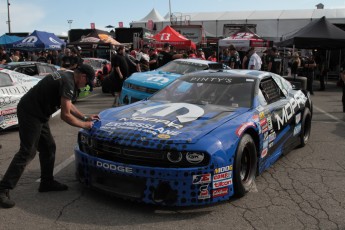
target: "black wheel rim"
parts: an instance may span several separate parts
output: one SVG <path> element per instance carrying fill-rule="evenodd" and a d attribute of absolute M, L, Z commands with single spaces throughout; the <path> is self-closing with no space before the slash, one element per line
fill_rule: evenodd
<path fill-rule="evenodd" d="M 307 142 L 309 138 L 311 125 L 311 122 L 308 116 L 305 121 L 304 133 L 303 138 L 304 136 L 304 142 Z"/>
<path fill-rule="evenodd" d="M 250 160 L 251 162 L 250 156 L 250 152 L 247 146 L 243 149 L 243 152 L 241 160 L 240 175 L 241 181 L 243 181 L 243 182 L 247 180 L 250 172 Z"/>

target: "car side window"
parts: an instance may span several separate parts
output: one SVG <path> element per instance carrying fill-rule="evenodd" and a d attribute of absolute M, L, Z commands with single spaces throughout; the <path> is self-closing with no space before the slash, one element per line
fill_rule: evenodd
<path fill-rule="evenodd" d="M 6 74 L 0 73 L 0 87 L 5 87 L 14 85 L 13 84 L 11 78 Z"/>
<path fill-rule="evenodd" d="M 272 77 L 264 79 L 260 82 L 260 88 L 263 95 L 268 104 L 274 103 L 275 102 L 281 99 L 282 97 L 285 98 L 285 95 L 284 95 L 279 87 Z"/>

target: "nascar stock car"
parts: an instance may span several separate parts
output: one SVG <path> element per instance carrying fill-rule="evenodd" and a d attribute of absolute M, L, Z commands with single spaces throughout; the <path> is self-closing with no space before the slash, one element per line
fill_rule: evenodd
<path fill-rule="evenodd" d="M 20 73 L 6 69 L 0 69 L 0 130 L 6 129 L 10 127 L 18 126 L 17 111 L 17 106 L 22 96 L 31 88 L 41 80 L 39 78 L 33 77 Z"/>
<path fill-rule="evenodd" d="M 150 96 L 159 90 L 165 87 L 178 78 L 182 75 L 193 72 L 198 71 L 209 69 L 225 69 L 229 68 L 229 67 L 220 63 L 205 60 L 197 59 L 176 59 L 159 68 L 155 70 L 144 72 L 138 72 L 133 74 L 128 78 L 124 81 L 121 93 L 120 100 L 120 104 L 129 104 L 146 98 Z"/>
<path fill-rule="evenodd" d="M 309 141 L 312 115 L 312 102 L 308 92 L 297 89 L 282 77 L 272 73 L 249 70 L 205 70 L 184 75 L 149 98 L 132 104 L 105 110 L 100 113 L 101 120 L 95 122 L 93 128 L 89 130 L 81 129 L 78 135 L 78 144 L 75 149 L 77 179 L 86 185 L 122 197 L 153 204 L 172 206 L 184 206 L 209 204 L 226 200 L 233 196 L 241 197 L 250 190 L 256 177 L 273 164 L 283 154 L 298 146 L 303 147 Z"/>

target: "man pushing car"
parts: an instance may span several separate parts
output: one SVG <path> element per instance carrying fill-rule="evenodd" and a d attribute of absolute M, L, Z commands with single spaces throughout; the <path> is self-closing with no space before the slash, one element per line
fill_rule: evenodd
<path fill-rule="evenodd" d="M 26 166 L 35 156 L 37 150 L 39 153 L 39 157 L 41 169 L 41 181 L 38 192 L 60 191 L 68 190 L 68 186 L 54 180 L 53 172 L 55 159 L 56 145 L 49 126 L 49 117 L 61 107 L 61 119 L 70 125 L 86 129 L 91 129 L 93 124 L 92 120 L 98 120 L 99 116 L 96 114 L 86 116 L 75 107 L 71 101 L 79 88 L 85 87 L 86 84 L 92 85 L 95 73 L 91 66 L 83 64 L 73 71 L 58 71 L 44 78 L 24 95 L 20 101 L 17 108 L 17 113 L 19 126 L 20 148 L 13 159 L 0 183 L 0 205 L 4 208 L 11 208 L 16 204 L 9 198 L 9 190 L 14 189 L 22 174 Z"/>

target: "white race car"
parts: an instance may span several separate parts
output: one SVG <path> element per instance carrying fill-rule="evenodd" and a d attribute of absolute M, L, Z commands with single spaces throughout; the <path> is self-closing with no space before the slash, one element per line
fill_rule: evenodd
<path fill-rule="evenodd" d="M 0 69 L 0 130 L 3 130 L 18 125 L 17 112 L 17 106 L 22 96 L 26 93 L 35 85 L 41 80 L 37 78 L 29 76 L 24 74 L 9 70 L 5 69 Z"/>

